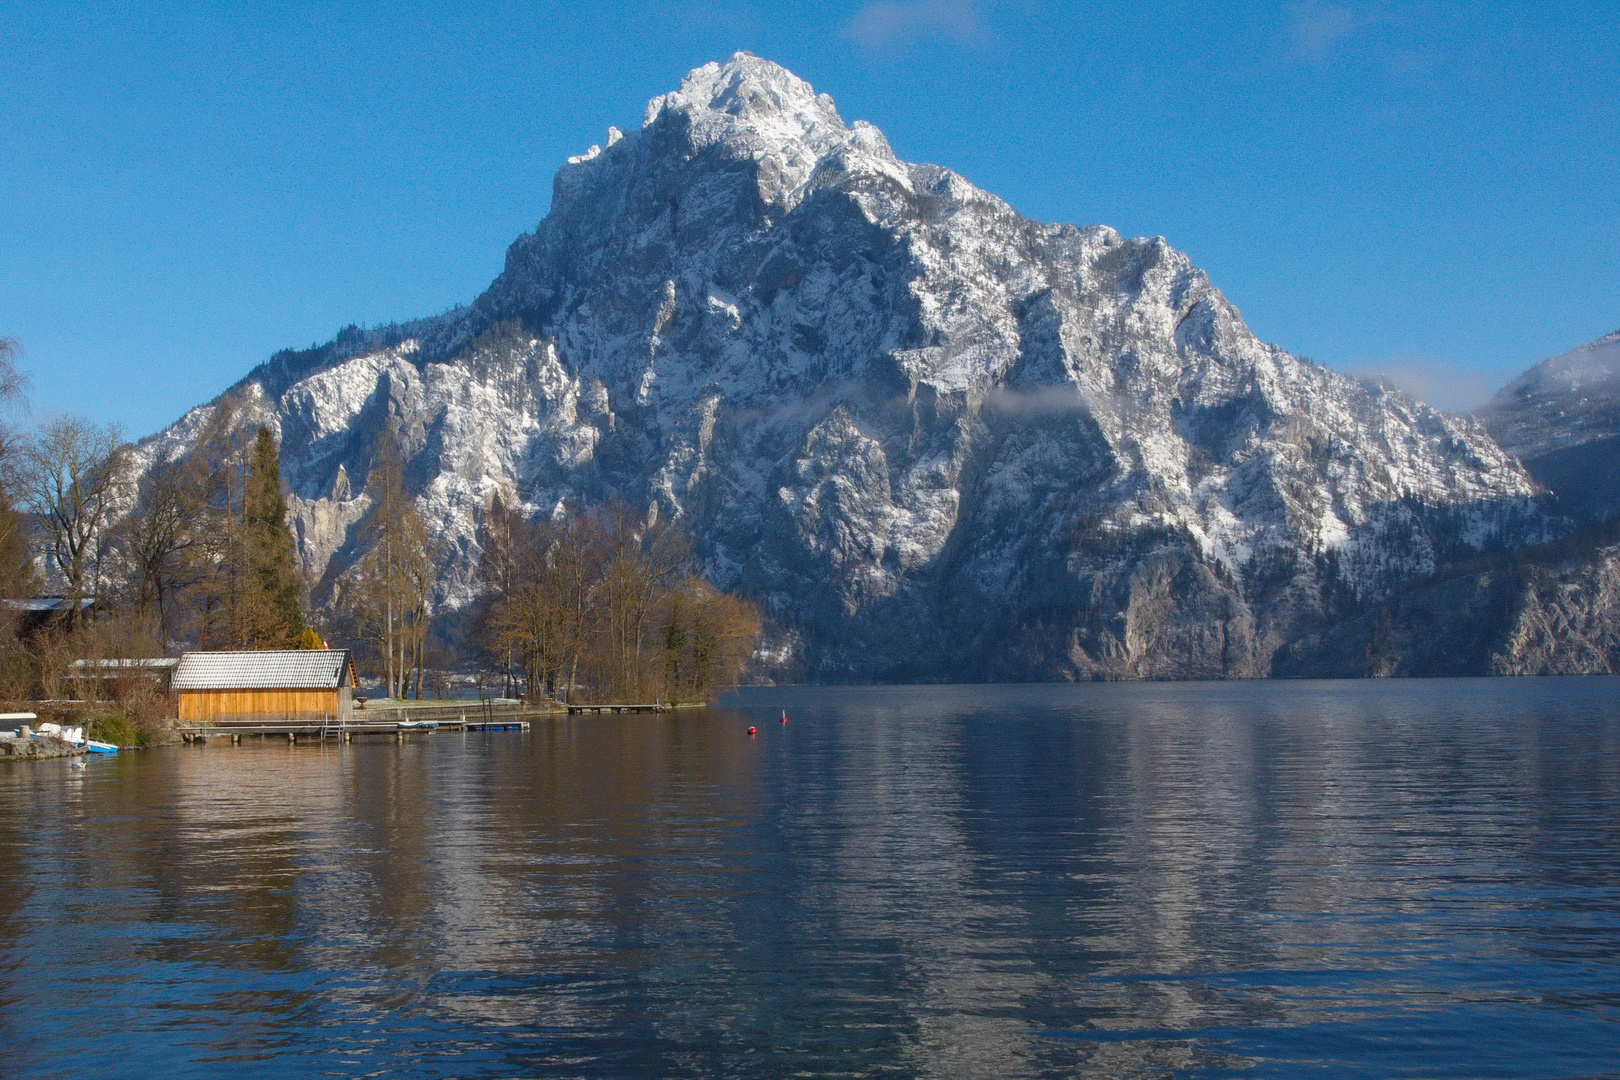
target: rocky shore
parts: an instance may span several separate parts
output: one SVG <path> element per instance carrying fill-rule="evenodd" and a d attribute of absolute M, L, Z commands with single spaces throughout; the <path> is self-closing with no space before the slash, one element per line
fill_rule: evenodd
<path fill-rule="evenodd" d="M 27 738 L 0 737 L 0 760 L 42 759 L 85 755 L 86 749 L 82 746 L 76 746 L 63 740 L 41 736 Z"/>

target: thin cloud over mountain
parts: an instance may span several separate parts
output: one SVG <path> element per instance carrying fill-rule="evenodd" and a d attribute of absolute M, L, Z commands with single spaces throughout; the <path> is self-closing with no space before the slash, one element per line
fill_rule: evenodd
<path fill-rule="evenodd" d="M 943 39 L 974 47 L 984 45 L 986 37 L 976 6 L 968 0 L 876 0 L 859 8 L 844 34 L 863 49 L 876 52 L 898 49 L 923 42 Z"/>

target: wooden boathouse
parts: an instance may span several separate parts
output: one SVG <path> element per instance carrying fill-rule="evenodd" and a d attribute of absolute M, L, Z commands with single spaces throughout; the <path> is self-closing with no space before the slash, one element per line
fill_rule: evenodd
<path fill-rule="evenodd" d="M 190 724 L 239 723 L 281 724 L 331 721 L 341 723 L 350 719 L 356 674 L 349 650 L 185 652 L 174 670 L 170 686 L 175 695 L 179 721 Z"/>

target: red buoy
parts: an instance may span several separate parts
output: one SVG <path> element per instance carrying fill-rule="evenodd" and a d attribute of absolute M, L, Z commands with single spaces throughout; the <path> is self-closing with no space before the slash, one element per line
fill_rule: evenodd
<path fill-rule="evenodd" d="M 787 718 L 784 710 L 781 715 L 780 719 L 780 723 L 786 724 Z"/>
<path fill-rule="evenodd" d="M 751 736 L 756 735 L 757 728 L 750 726 L 747 733 Z"/>

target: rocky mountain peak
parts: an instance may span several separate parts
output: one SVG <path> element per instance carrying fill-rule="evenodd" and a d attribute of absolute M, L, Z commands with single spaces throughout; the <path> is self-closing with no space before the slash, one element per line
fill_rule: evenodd
<path fill-rule="evenodd" d="M 650 100 L 644 113 L 643 128 L 650 127 L 668 114 L 681 116 L 691 125 L 693 145 L 700 147 L 719 142 L 779 149 L 789 144 L 829 146 L 843 137 L 846 130 L 829 95 L 816 93 L 810 84 L 778 65 L 740 51 L 724 64 L 710 63 L 687 73 L 678 90 Z"/>
<path fill-rule="evenodd" d="M 438 601 L 450 612 L 474 601 L 479 525 L 494 495 L 535 515 L 615 498 L 685 521 L 711 581 L 759 599 L 810 672 L 828 676 L 1165 677 L 1265 674 L 1275 651 L 1346 601 L 1378 596 L 1456 555 L 1519 541 L 1539 527 L 1531 479 L 1473 423 L 1364 386 L 1258 341 L 1207 278 L 1161 238 L 1125 239 L 1109 228 L 1035 223 L 943 167 L 899 162 L 874 126 L 841 121 L 830 99 L 776 64 L 741 54 L 697 69 L 649 106 L 644 126 L 560 167 L 549 214 L 510 247 L 503 272 L 471 308 L 288 357 L 248 380 L 281 438 L 299 546 L 320 598 L 355 556 L 369 448 L 384 425 L 393 425 L 420 510 L 448 539 Z M 182 451 L 195 416 L 149 444 L 151 456 Z"/>
<path fill-rule="evenodd" d="M 818 174 L 889 173 L 909 188 L 909 178 L 878 129 L 860 120 L 846 127 L 830 97 L 779 65 L 740 51 L 724 64 L 711 63 L 690 71 L 678 90 L 652 99 L 645 109 L 642 131 L 656 143 L 660 134 L 671 134 L 687 155 L 713 154 L 725 160 L 752 162 L 757 168 L 759 196 L 766 205 L 782 213 L 795 207 Z M 591 163 L 606 152 L 595 146 L 591 152 L 569 160 L 571 165 Z M 619 160 L 628 161 L 636 152 L 627 144 Z M 560 190 L 572 182 L 559 178 Z M 609 146 L 618 141 L 610 132 Z"/>

